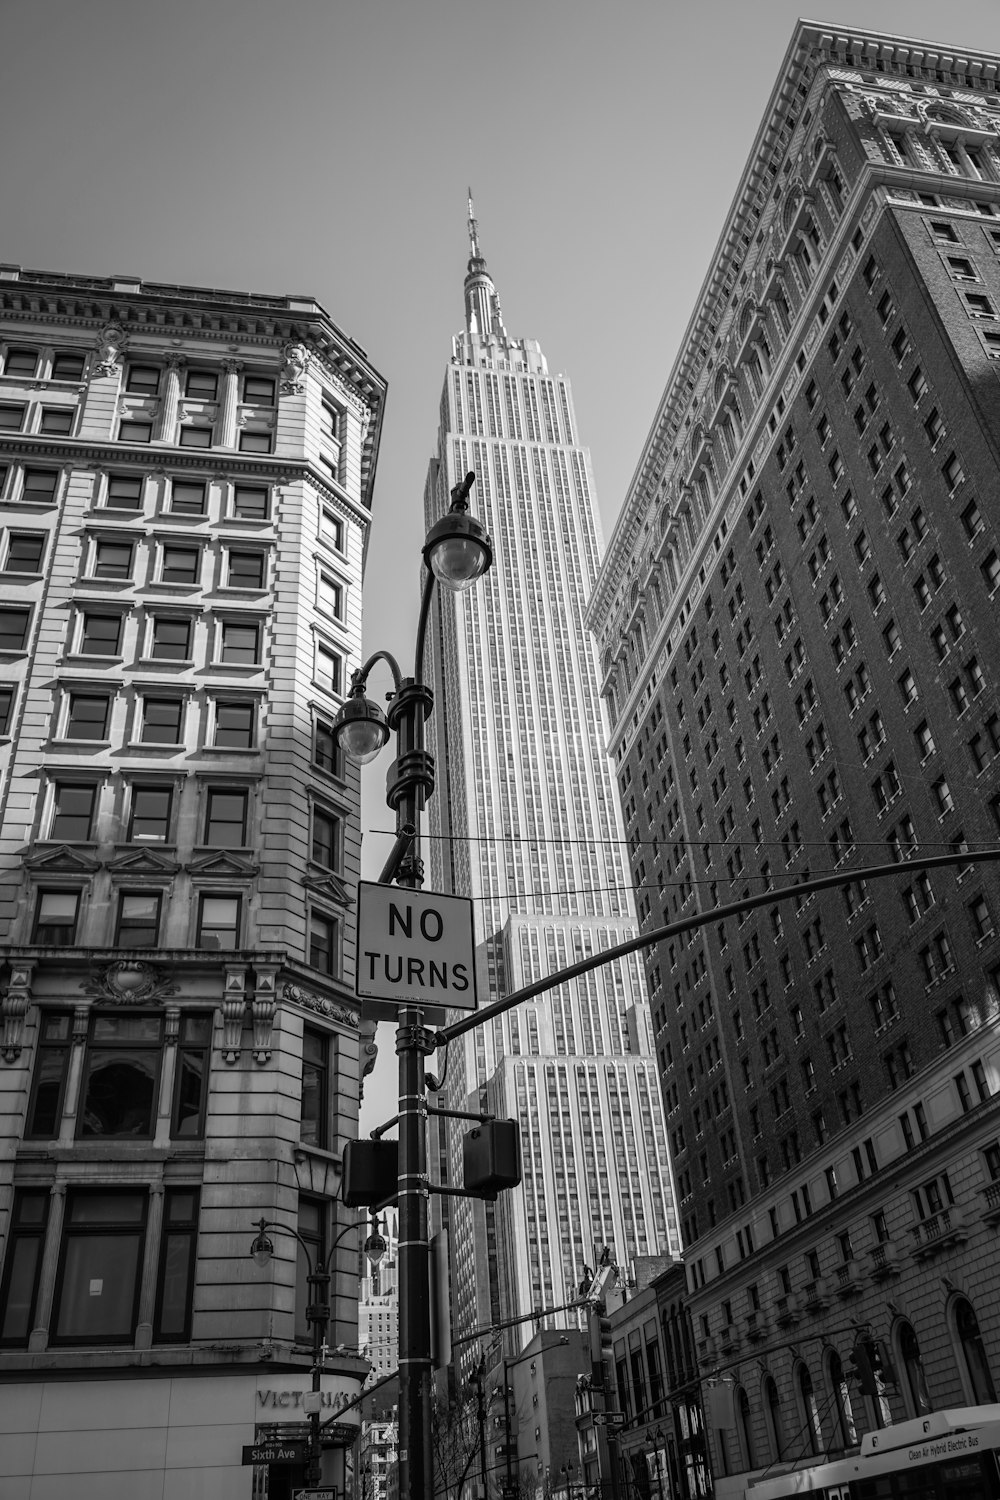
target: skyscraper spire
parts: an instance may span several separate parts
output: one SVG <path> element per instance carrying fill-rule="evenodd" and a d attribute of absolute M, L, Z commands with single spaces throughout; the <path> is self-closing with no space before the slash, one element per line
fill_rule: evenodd
<path fill-rule="evenodd" d="M 486 262 L 480 250 L 478 238 L 478 223 L 475 217 L 471 186 L 468 190 L 468 228 L 470 244 L 470 254 L 464 286 L 467 332 L 485 339 L 491 335 L 507 343 L 508 335 L 504 325 L 496 287 L 486 268 Z"/>

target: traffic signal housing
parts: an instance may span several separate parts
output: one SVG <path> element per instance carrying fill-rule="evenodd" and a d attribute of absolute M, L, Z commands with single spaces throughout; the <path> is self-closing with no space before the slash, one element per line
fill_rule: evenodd
<path fill-rule="evenodd" d="M 479 1124 L 463 1137 L 463 1179 L 465 1191 L 473 1196 L 495 1198 L 498 1192 L 519 1185 L 522 1173 L 519 1128 L 515 1120 L 491 1120 Z"/>
<path fill-rule="evenodd" d="M 349 1207 L 376 1207 L 395 1200 L 398 1190 L 398 1140 L 360 1139 L 346 1142 L 344 1147 L 341 1195 L 343 1202 Z"/>

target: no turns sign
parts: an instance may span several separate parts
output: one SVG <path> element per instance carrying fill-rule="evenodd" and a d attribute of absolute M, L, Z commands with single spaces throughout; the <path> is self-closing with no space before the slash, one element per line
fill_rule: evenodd
<path fill-rule="evenodd" d="M 356 994 L 362 998 L 386 1000 L 401 1006 L 412 1004 L 473 1011 L 476 1007 L 475 958 L 472 905 L 469 899 L 369 882 L 358 883 L 358 953 L 356 967 Z"/>

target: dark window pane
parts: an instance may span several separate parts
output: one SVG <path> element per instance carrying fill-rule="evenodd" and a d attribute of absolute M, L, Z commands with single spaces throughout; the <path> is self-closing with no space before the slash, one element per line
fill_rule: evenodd
<path fill-rule="evenodd" d="M 260 553 L 250 553 L 229 551 L 229 571 L 228 582 L 230 587 L 261 588 L 264 582 L 264 555 Z"/>
<path fill-rule="evenodd" d="M 196 583 L 198 578 L 200 553 L 196 550 L 165 546 L 163 550 L 163 561 L 161 575 L 161 581 L 191 584 Z"/>
<path fill-rule="evenodd" d="M 314 761 L 317 766 L 335 776 L 341 776 L 339 754 L 331 726 L 321 720 L 316 723 L 315 738 Z"/>
<path fill-rule="evenodd" d="M 6 735 L 10 733 L 15 697 L 15 688 L 7 686 L 0 686 L 0 735 Z"/>
<path fill-rule="evenodd" d="M 71 694 L 66 737 L 74 739 L 101 740 L 105 739 L 109 700 L 105 697 L 76 694 Z"/>
<path fill-rule="evenodd" d="M 0 431 L 10 431 L 19 432 L 22 426 L 26 408 L 22 405 L 2 404 L 0 408 Z"/>
<path fill-rule="evenodd" d="M 180 427 L 180 445 L 185 447 L 192 448 L 206 449 L 212 447 L 213 437 L 213 429 L 209 427 L 186 424 Z"/>
<path fill-rule="evenodd" d="M 205 513 L 205 498 L 206 494 L 204 485 L 199 484 L 185 483 L 176 481 L 172 484 L 170 509 L 172 513 L 193 514 L 200 515 Z"/>
<path fill-rule="evenodd" d="M 118 434 L 120 442 L 147 443 L 152 440 L 152 424 L 148 422 L 121 420 Z"/>
<path fill-rule="evenodd" d="M 329 868 L 337 868 L 339 864 L 341 819 L 318 808 L 314 810 L 312 850 L 312 859 Z"/>
<path fill-rule="evenodd" d="M 112 1018 L 118 1023 L 108 1039 L 113 1045 L 98 1044 L 98 1028 L 95 1023 L 87 1057 L 79 1132 L 83 1137 L 106 1136 L 148 1136 L 152 1134 L 156 1087 L 159 1074 L 160 1052 L 158 1038 L 155 1045 L 144 1044 L 141 1028 L 127 1023 L 146 1018 Z M 138 1030 L 141 1034 L 131 1039 L 128 1032 Z"/>
<path fill-rule="evenodd" d="M 45 535 L 41 533 L 13 533 L 10 538 L 5 570 L 15 572 L 40 573 L 45 549 Z"/>
<path fill-rule="evenodd" d="M 69 407 L 51 407 L 42 409 L 40 426 L 40 430 L 43 434 L 58 435 L 69 435 L 72 431 L 74 420 L 74 409 Z"/>
<path fill-rule="evenodd" d="M 60 784 L 55 789 L 53 818 L 50 833 L 50 838 L 71 841 L 87 841 L 91 835 L 93 814 L 97 789 L 91 785 L 78 786 Z"/>
<path fill-rule="evenodd" d="M 222 626 L 220 659 L 224 662 L 244 664 L 255 664 L 258 660 L 258 650 L 259 632 L 256 624 L 246 625 L 224 622 Z"/>
<path fill-rule="evenodd" d="M 51 501 L 54 497 L 58 479 L 58 472 L 54 471 L 34 469 L 26 469 L 24 475 L 23 500 L 36 502 Z"/>
<path fill-rule="evenodd" d="M 50 1194 L 44 1190 L 28 1189 L 18 1191 L 15 1196 L 4 1278 L 0 1294 L 0 1342 L 7 1344 L 26 1344 L 32 1331 Z"/>
<path fill-rule="evenodd" d="M 325 1039 L 312 1031 L 305 1030 L 303 1040 L 303 1060 L 301 1094 L 300 1137 L 302 1141 L 324 1148 L 327 1144 L 325 1124 L 326 1116 L 326 1082 L 327 1076 Z"/>
<path fill-rule="evenodd" d="M 131 841 L 162 842 L 169 837 L 172 791 L 170 787 L 157 787 L 135 786 L 133 793 L 129 837 Z"/>
<path fill-rule="evenodd" d="M 160 372 L 157 367 L 140 365 L 130 365 L 128 371 L 126 386 L 127 392 L 150 395 L 154 395 L 158 392 Z"/>
<path fill-rule="evenodd" d="M 141 507 L 142 491 L 142 478 L 135 476 L 115 475 L 109 476 L 106 506 L 127 509 L 137 509 Z"/>
<path fill-rule="evenodd" d="M 62 1102 L 69 1057 L 70 1017 L 65 1014 L 43 1016 L 26 1131 L 27 1136 L 53 1139 L 59 1135 Z"/>
<path fill-rule="evenodd" d="M 269 378 L 247 375 L 243 382 L 243 401 L 248 404 L 275 405 L 275 381 Z"/>
<path fill-rule="evenodd" d="M 216 746 L 228 746 L 238 748 L 252 748 L 254 744 L 255 728 L 255 705 L 251 703 L 241 703 L 218 701 L 216 707 L 216 729 L 214 742 Z"/>
<path fill-rule="evenodd" d="M 310 965 L 327 975 L 334 975 L 337 971 L 337 924 L 335 920 L 313 912 L 310 925 Z"/>
<path fill-rule="evenodd" d="M 233 948 L 238 947 L 240 907 L 240 898 L 236 896 L 202 896 L 200 900 L 197 945 L 200 949 L 214 949 Z"/>
<path fill-rule="evenodd" d="M 193 369 L 187 372 L 185 388 L 185 395 L 190 398 L 199 400 L 212 401 L 216 400 L 218 389 L 218 373 L 206 370 Z"/>
<path fill-rule="evenodd" d="M 144 1231 L 145 1194 L 105 1194 L 80 1192 L 68 1195 L 67 1218 L 56 1298 L 54 1340 L 101 1343 L 126 1342 L 132 1337 L 136 1313 Z"/>
<path fill-rule="evenodd" d="M 208 794 L 205 837 L 205 843 L 214 847 L 237 848 L 245 846 L 248 799 L 246 791 L 226 791 L 210 790 Z"/>
<path fill-rule="evenodd" d="M 10 609 L 0 609 L 0 651 L 21 651 L 25 648 L 31 612 L 25 608 L 12 608 Z"/>
<path fill-rule="evenodd" d="M 190 635 L 190 621 L 165 617 L 155 617 L 153 625 L 153 634 L 151 654 L 154 659 L 166 659 L 185 660 L 189 658 Z"/>
<path fill-rule="evenodd" d="M 160 894 L 155 892 L 122 892 L 119 899 L 119 910 L 115 945 L 126 948 L 143 948 L 155 946 L 159 930 Z"/>
<path fill-rule="evenodd" d="M 38 363 L 38 350 L 23 348 L 11 348 L 8 352 L 4 368 L 4 373 L 10 376 L 34 377 Z"/>
<path fill-rule="evenodd" d="M 86 356 L 82 353 L 68 352 L 57 352 L 53 359 L 51 378 L 57 380 L 77 381 L 83 378 Z"/>
<path fill-rule="evenodd" d="M 79 894 L 74 891 L 40 891 L 38 897 L 32 942 L 45 946 L 70 946 L 75 942 Z"/>
<path fill-rule="evenodd" d="M 117 615 L 106 616 L 87 614 L 84 618 L 81 642 L 81 653 L 91 655 L 107 655 L 114 656 L 118 654 L 121 623 L 121 617 Z"/>
<path fill-rule="evenodd" d="M 181 700 L 157 700 L 146 698 L 143 704 L 143 718 L 141 739 L 143 743 L 155 743 L 176 744 L 180 742 L 180 733 L 182 720 L 183 704 Z"/>
<path fill-rule="evenodd" d="M 106 541 L 98 541 L 95 548 L 93 573 L 95 577 L 122 579 L 128 579 L 131 574 L 133 549 L 131 544 Z"/>
<path fill-rule="evenodd" d="M 234 496 L 234 514 L 239 517 L 247 519 L 262 520 L 268 519 L 268 491 L 263 488 L 242 486 L 236 485 Z"/>
<path fill-rule="evenodd" d="M 246 452 L 271 453 L 272 449 L 272 442 L 271 435 L 266 432 L 244 430 L 239 436 L 239 450 Z"/>

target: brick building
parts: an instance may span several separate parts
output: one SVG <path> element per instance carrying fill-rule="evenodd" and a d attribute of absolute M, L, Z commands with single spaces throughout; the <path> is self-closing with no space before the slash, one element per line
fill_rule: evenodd
<path fill-rule="evenodd" d="M 354 926 L 348 891 L 359 869 L 358 783 L 333 753 L 330 726 L 361 645 L 360 587 L 385 382 L 315 301 L 2 268 L 0 272 L 0 935 L 2 1046 L 0 1069 L 0 1463 L 11 1497 L 39 1493 L 70 1473 L 79 1496 L 157 1495 L 280 1496 L 303 1471 L 243 1467 L 240 1450 L 264 1432 L 302 1433 L 300 1395 L 311 1384 L 304 1255 L 280 1229 L 297 1229 L 320 1260 L 349 1222 L 335 1206 L 343 1141 L 357 1132 L 362 1035 L 353 989 Z M 333 1263 L 331 1346 L 357 1346 L 356 1247 L 347 1233 Z M 367 1366 L 336 1353 L 326 1362 L 322 1398 L 330 1413 L 357 1388 Z M 276 1223 L 272 1264 L 259 1268 L 248 1253 L 260 1217 Z"/>
<path fill-rule="evenodd" d="M 749 1473 L 851 1449 L 871 1427 L 936 1408 L 993 1402 L 1000 1371 L 1000 1298 L 994 1225 L 1000 1211 L 1000 938 L 1000 886 L 995 865 L 908 870 L 908 858 L 1000 842 L 1000 680 L 997 676 L 996 590 L 1000 587 L 1000 521 L 996 485 L 1000 423 L 1000 60 L 898 38 L 797 25 L 590 600 L 640 919 L 648 929 L 820 874 L 895 862 L 899 873 L 772 905 L 684 934 L 648 950 L 647 969 L 701 1374 L 725 1388 L 708 1415 L 717 1490 L 742 1491 Z M 872 1337 L 886 1353 L 876 1396 L 861 1391 L 849 1364 L 859 1337 Z"/>

